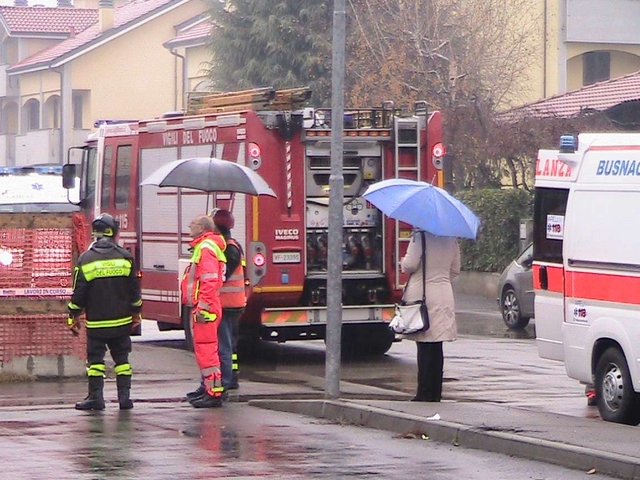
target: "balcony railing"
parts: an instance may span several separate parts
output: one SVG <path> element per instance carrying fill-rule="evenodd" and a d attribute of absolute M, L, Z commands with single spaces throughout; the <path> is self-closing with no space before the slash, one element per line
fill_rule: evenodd
<path fill-rule="evenodd" d="M 9 165 L 15 165 L 20 166 L 44 163 L 64 163 L 67 158 L 61 158 L 60 149 L 61 133 L 60 129 L 43 129 L 20 134 L 4 134 L 0 135 L 0 166 Z M 74 129 L 72 133 L 72 145 L 82 145 L 91 131 L 82 129 Z"/>

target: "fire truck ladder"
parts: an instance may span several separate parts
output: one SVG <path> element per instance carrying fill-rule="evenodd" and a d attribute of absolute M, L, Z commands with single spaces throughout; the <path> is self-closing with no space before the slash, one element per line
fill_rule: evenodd
<path fill-rule="evenodd" d="M 421 180 L 421 156 L 420 139 L 422 120 L 417 114 L 409 117 L 394 117 L 395 161 L 395 177 L 416 180 Z M 411 238 L 400 238 L 400 222 L 395 220 L 395 255 L 396 263 L 395 267 L 396 289 L 401 288 L 403 284 L 400 281 L 400 259 L 407 248 L 401 248 L 403 244 L 407 245 Z"/>
<path fill-rule="evenodd" d="M 234 112 L 244 110 L 296 110 L 302 108 L 308 101 L 312 92 L 308 87 L 280 90 L 268 87 L 231 92 L 207 93 L 192 92 L 188 94 L 187 107 L 187 114 L 204 114 Z"/>

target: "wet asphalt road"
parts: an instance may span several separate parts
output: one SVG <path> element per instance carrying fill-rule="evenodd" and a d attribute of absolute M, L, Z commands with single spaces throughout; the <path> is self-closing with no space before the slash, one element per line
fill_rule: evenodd
<path fill-rule="evenodd" d="M 138 402 L 133 412 L 119 412 L 112 402 L 105 413 L 90 414 L 73 410 L 68 404 L 39 405 L 35 402 L 27 406 L 2 408 L 0 418 L 0 457 L 3 469 L 0 479 L 107 479 L 314 478 L 356 478 L 497 479 L 547 479 L 570 480 L 584 477 L 584 472 L 431 442 L 420 438 L 396 438 L 393 434 L 354 427 L 330 424 L 315 419 L 263 410 L 241 403 L 229 403 L 223 409 L 199 411 L 180 403 Z M 503 325 L 492 301 L 458 310 L 461 339 L 445 346 L 445 396 L 476 401 L 499 401 L 503 398 L 511 405 L 582 416 L 597 415 L 585 405 L 580 385 L 567 378 L 562 365 L 539 361 L 532 337 L 513 338 Z M 275 384 L 304 384 L 321 390 L 324 383 L 324 344 L 320 341 L 283 344 L 263 344 L 256 356 L 241 358 L 241 378 Z M 411 394 L 415 386 L 415 344 L 406 341 L 394 344 L 388 355 L 366 359 L 345 359 L 342 368 L 343 380 Z M 185 348 L 179 333 L 160 334 L 152 343 L 160 358 L 172 358 L 161 352 Z M 51 383 L 51 395 L 74 388 L 81 392 L 85 386 Z M 482 336 L 469 337 L 466 329 L 484 332 Z M 157 385 L 158 390 L 167 380 L 166 375 Z M 138 341 L 145 341 L 154 336 L 144 335 Z M 588 478 L 608 478 L 595 474 Z"/>
<path fill-rule="evenodd" d="M 355 478 L 360 479 L 395 479 L 408 478 L 438 480 L 538 479 L 576 480 L 584 477 L 585 472 L 474 450 L 468 450 L 409 435 L 399 436 L 390 433 L 334 424 L 297 415 L 273 412 L 241 404 L 231 404 L 217 410 L 194 410 L 186 404 L 137 404 L 133 411 L 120 412 L 111 408 L 102 413 L 77 412 L 67 407 L 32 408 L 19 410 L 3 409 L 0 425 L 0 456 L 2 463 L 1 479 L 34 480 L 180 479 L 205 480 L 217 478 L 249 479 L 254 478 L 319 479 Z M 593 480 L 610 477 L 592 474 Z"/>

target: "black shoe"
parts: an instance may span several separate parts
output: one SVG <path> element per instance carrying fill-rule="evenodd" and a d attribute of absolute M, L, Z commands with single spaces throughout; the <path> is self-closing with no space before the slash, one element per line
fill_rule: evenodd
<path fill-rule="evenodd" d="M 189 401 L 189 402 L 195 399 L 203 396 L 206 392 L 206 390 L 204 386 L 200 385 L 197 390 L 187 393 L 183 399 L 183 401 Z"/>
<path fill-rule="evenodd" d="M 105 409 L 105 403 L 103 399 L 97 398 L 91 396 L 87 396 L 84 400 L 75 404 L 75 410 L 81 410 L 90 411 L 88 410 L 100 411 Z"/>
<path fill-rule="evenodd" d="M 190 402 L 193 407 L 198 408 L 215 408 L 222 407 L 222 401 L 221 397 L 213 397 L 207 393 L 202 397 L 197 399 Z"/>
<path fill-rule="evenodd" d="M 129 410 L 133 409 L 133 401 L 129 399 L 124 400 L 120 401 L 119 402 L 119 409 L 122 410 Z"/>

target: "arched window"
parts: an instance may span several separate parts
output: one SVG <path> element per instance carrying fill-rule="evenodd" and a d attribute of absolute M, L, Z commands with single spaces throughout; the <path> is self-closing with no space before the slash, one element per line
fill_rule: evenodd
<path fill-rule="evenodd" d="M 46 101 L 44 105 L 43 120 L 43 128 L 56 129 L 60 128 L 60 97 L 57 95 L 51 95 Z"/>
<path fill-rule="evenodd" d="M 590 85 L 597 82 L 610 79 L 611 71 L 611 54 L 607 51 L 593 51 L 587 52 L 583 55 L 583 85 Z"/>
<path fill-rule="evenodd" d="M 14 134 L 18 133 L 18 107 L 17 103 L 13 102 L 9 102 L 3 106 L 2 113 L 2 120 L 1 124 L 0 133 L 5 134 Z"/>
<path fill-rule="evenodd" d="M 40 129 L 40 105 L 39 101 L 34 99 L 30 99 L 24 104 L 23 109 L 23 119 L 22 123 L 23 131 L 31 131 Z"/>

